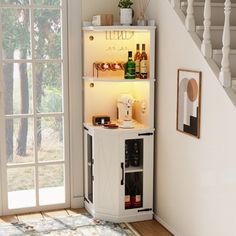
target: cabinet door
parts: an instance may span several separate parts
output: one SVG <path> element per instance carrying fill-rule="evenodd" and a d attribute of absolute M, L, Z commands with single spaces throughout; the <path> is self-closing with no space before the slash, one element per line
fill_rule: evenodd
<path fill-rule="evenodd" d="M 88 203 L 89 202 L 93 203 L 94 197 L 93 195 L 94 191 L 93 181 L 94 177 L 93 171 L 94 173 L 93 166 L 94 161 L 93 154 L 93 137 L 91 133 L 88 132 L 90 131 L 85 130 L 84 135 L 84 166 L 85 192 L 85 199 Z"/>
<path fill-rule="evenodd" d="M 137 214 L 144 212 L 151 211 L 153 206 L 153 132 L 142 132 L 138 133 L 134 132 L 133 133 L 122 135 L 120 141 L 122 153 L 121 151 L 121 163 L 124 163 L 124 183 L 120 185 L 120 212 L 122 215 Z"/>
<path fill-rule="evenodd" d="M 101 131 L 96 131 L 94 135 L 94 198 L 95 208 L 98 213 L 113 215 L 117 215 L 119 207 L 117 203 L 118 203 L 119 199 L 119 186 L 121 171 L 119 159 L 120 154 L 119 139 L 119 135 L 117 132 L 113 132 L 105 129 Z"/>

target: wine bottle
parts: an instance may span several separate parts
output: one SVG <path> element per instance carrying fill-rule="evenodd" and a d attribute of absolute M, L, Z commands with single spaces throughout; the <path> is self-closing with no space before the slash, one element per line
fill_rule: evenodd
<path fill-rule="evenodd" d="M 125 79 L 135 79 L 135 63 L 132 58 L 132 51 L 129 51 L 128 54 L 128 60 L 125 67 Z"/>
<path fill-rule="evenodd" d="M 142 188 L 141 183 L 139 173 L 135 173 L 134 182 L 134 186 L 131 197 L 131 207 L 134 208 L 138 208 L 142 206 L 142 193 L 141 186 Z"/>
<path fill-rule="evenodd" d="M 140 58 L 140 78 L 143 79 L 147 79 L 148 73 L 148 63 L 147 59 L 148 61 L 147 53 L 145 51 L 145 44 L 142 44 L 142 52 Z"/>
<path fill-rule="evenodd" d="M 133 153 L 131 161 L 131 165 L 136 167 L 140 165 L 140 155 L 139 146 L 137 141 L 135 141 L 133 145 Z"/>
<path fill-rule="evenodd" d="M 131 200 L 130 191 L 128 179 L 125 185 L 125 209 L 129 209 L 131 206 Z"/>
<path fill-rule="evenodd" d="M 128 168 L 129 166 L 129 164 L 130 160 L 128 159 L 130 159 L 129 156 L 128 144 L 126 142 L 125 145 L 125 168 Z"/>
<path fill-rule="evenodd" d="M 140 78 L 140 59 L 141 55 L 140 52 L 140 48 L 139 44 L 136 44 L 136 52 L 134 57 L 135 67 L 136 74 L 136 78 Z"/>

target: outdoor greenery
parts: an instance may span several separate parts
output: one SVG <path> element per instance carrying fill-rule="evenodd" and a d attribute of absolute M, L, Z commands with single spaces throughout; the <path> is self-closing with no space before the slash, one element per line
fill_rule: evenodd
<path fill-rule="evenodd" d="M 22 9 L 6 8 L 1 12 L 3 21 L 2 23 L 3 39 L 3 54 L 5 59 L 31 59 L 33 54 L 38 59 L 42 60 L 47 59 L 61 59 L 61 25 L 60 10 L 50 9 L 42 9 L 38 8 L 33 10 L 34 20 L 34 32 L 30 33 L 30 11 L 27 7 Z M 35 70 L 36 72 L 36 89 L 33 88 L 32 78 L 32 67 L 30 63 L 20 63 L 18 69 L 11 63 L 4 63 L 3 74 L 5 86 L 5 114 L 9 115 L 16 114 L 28 114 L 33 111 L 29 109 L 32 105 L 32 94 L 36 94 L 36 111 L 40 113 L 62 112 L 62 92 L 61 67 L 61 63 L 53 63 L 45 62 L 36 64 Z M 22 117 L 18 128 L 17 147 L 13 150 L 14 137 L 13 132 L 15 132 L 12 119 L 6 120 L 7 156 L 8 161 L 13 161 L 14 155 L 23 156 L 27 156 L 28 119 Z M 60 0 L 34 0 L 34 4 L 53 5 L 60 5 Z M 37 119 L 37 145 L 40 147 L 42 141 L 41 124 L 41 120 Z M 1 0 L 1 3 L 10 3 L 20 5 L 25 5 L 29 3 L 27 0 Z M 16 93 L 19 93 L 20 102 L 16 100 Z M 55 131 L 58 131 L 59 126 L 55 121 Z M 35 48 L 31 48 L 31 41 L 34 41 Z M 20 82 L 17 85 L 17 76 Z M 30 35 L 34 35 L 33 39 Z"/>
<path fill-rule="evenodd" d="M 62 72 L 63 74 L 61 60 L 62 56 L 61 25 L 61 19 L 60 0 L 32 0 L 31 2 L 37 5 L 37 9 L 29 6 L 29 0 L 0 0 L 1 5 L 8 4 L 12 4 L 13 8 L 0 8 L 1 19 L 0 26 L 2 29 L 2 50 L 3 59 L 20 59 L 21 63 L 14 63 L 6 61 L 3 65 L 3 72 L 5 111 L 5 115 L 10 115 L 31 114 L 36 111 L 39 115 L 35 123 L 31 118 L 14 118 L 14 116 L 6 119 L 6 126 L 5 130 L 6 136 L 6 152 L 8 164 L 34 162 L 35 158 L 34 153 L 35 147 L 38 151 L 39 161 L 63 160 L 63 118 L 59 116 L 40 117 L 40 113 L 55 113 L 63 111 Z M 9 169 L 9 190 L 15 190 L 24 189 L 32 186 L 33 182 L 32 173 L 32 168 L 22 172 L 23 176 L 19 178 L 17 169 Z M 45 171 L 45 179 L 53 179 L 49 176 L 54 174 L 55 182 L 51 181 L 51 186 L 58 186 L 62 185 L 64 176 L 62 168 L 47 168 Z M 32 64 L 30 59 L 37 59 L 37 63 Z M 57 7 L 55 8 L 46 8 L 47 5 Z M 14 8 L 14 5 L 22 6 L 22 8 Z M 35 139 L 34 130 L 37 135 L 37 142 Z M 35 108 L 33 105 L 33 97 L 35 100 Z M 32 22 L 31 14 L 34 17 Z M 16 185 L 15 181 L 21 184 Z M 40 9 L 40 5 L 45 7 Z M 49 61 L 53 58 L 53 62 Z M 26 62 L 21 60 L 29 60 Z"/>

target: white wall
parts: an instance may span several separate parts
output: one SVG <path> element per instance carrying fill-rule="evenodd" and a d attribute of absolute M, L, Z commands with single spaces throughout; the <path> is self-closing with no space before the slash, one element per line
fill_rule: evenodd
<path fill-rule="evenodd" d="M 235 151 L 236 129 L 236 110 L 219 83 L 211 72 L 199 51 L 188 34 L 167 0 L 151 0 L 149 8 L 149 18 L 156 19 L 158 26 L 157 52 L 158 86 L 158 93 L 156 106 L 157 110 L 158 137 L 156 146 L 157 150 L 156 171 L 156 194 L 155 198 L 156 212 L 162 221 L 171 227 L 180 236 L 229 236 L 236 235 L 236 156 Z M 202 104 L 201 127 L 201 136 L 199 140 L 180 133 L 176 131 L 176 97 L 177 71 L 178 67 L 202 71 Z"/>
<path fill-rule="evenodd" d="M 158 71 L 158 93 L 156 106 L 157 110 L 158 138 L 156 146 L 157 153 L 156 162 L 156 185 L 155 204 L 156 212 L 162 221 L 171 227 L 180 236 L 229 236 L 236 235 L 236 169 L 236 159 L 234 143 L 236 132 L 236 110 L 209 68 L 197 48 L 170 6 L 168 0 L 151 0 L 148 12 L 150 17 L 158 22 L 158 37 L 157 41 L 158 49 L 157 67 Z M 184 68 L 198 70 L 203 72 L 202 92 L 201 136 L 200 140 L 187 136 L 176 131 L 176 100 L 177 68 Z M 91 20 L 92 15 L 103 13 L 113 13 L 118 18 L 117 0 L 103 0 L 97 1 L 83 0 L 83 20 Z"/>
<path fill-rule="evenodd" d="M 119 12 L 118 4 L 118 0 L 82 0 L 82 19 L 86 21 L 91 21 L 91 19 L 93 15 L 102 14 L 113 14 L 114 16 L 114 20 L 117 21 L 119 20 L 118 16 Z"/>

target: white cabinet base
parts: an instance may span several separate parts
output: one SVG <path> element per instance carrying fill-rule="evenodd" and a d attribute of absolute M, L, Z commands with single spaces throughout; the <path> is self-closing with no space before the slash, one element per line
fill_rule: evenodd
<path fill-rule="evenodd" d="M 149 220 L 153 218 L 153 162 L 153 141 L 154 129 L 137 129 L 127 130 L 121 129 L 109 130 L 102 127 L 96 127 L 89 125 L 85 125 L 85 177 L 85 207 L 92 216 L 99 219 L 115 222 L 131 222 Z M 125 196 L 126 176 L 134 176 L 137 174 L 141 177 L 142 198 L 142 203 L 140 207 L 130 207 L 129 209 L 125 209 Z M 140 144 L 140 162 L 137 167 L 131 166 L 125 167 L 125 152 L 126 148 L 125 144 L 129 142 L 133 145 L 133 141 L 134 141 Z M 90 191 L 92 194 L 92 198 L 89 193 Z M 93 177 L 87 175 L 90 173 Z M 89 178 L 90 180 L 90 189 L 89 187 Z M 90 168 L 90 172 L 87 169 Z"/>
<path fill-rule="evenodd" d="M 115 215 L 105 214 L 104 213 L 95 211 L 93 205 L 89 204 L 86 201 L 85 203 L 85 207 L 88 212 L 95 218 L 102 220 L 109 221 L 116 223 L 127 222 L 135 222 L 140 221 L 151 220 L 153 219 L 153 215 L 154 213 L 152 211 L 139 213 L 130 215 L 125 215 L 119 216 Z"/>

